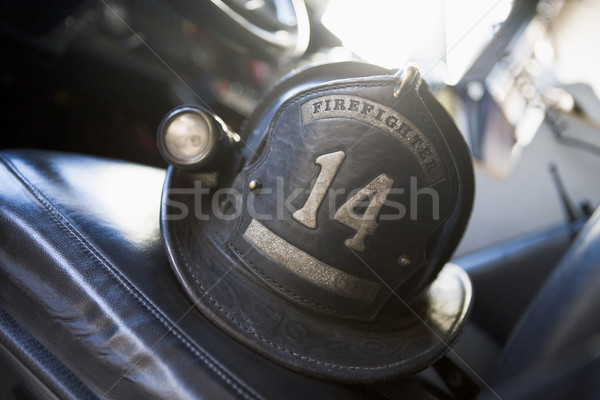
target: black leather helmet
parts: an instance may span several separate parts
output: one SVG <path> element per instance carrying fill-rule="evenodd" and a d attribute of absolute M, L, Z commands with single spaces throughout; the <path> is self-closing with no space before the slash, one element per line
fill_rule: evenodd
<path fill-rule="evenodd" d="M 237 340 L 268 359 L 305 374 L 344 382 L 367 382 L 415 373 L 439 359 L 456 339 L 465 320 L 471 300 L 470 282 L 462 269 L 446 263 L 462 235 L 472 207 L 473 173 L 469 151 L 459 131 L 412 66 L 399 76 L 367 64 L 349 62 L 309 68 L 286 77 L 264 98 L 241 132 L 240 147 L 227 149 L 228 165 L 196 172 L 170 166 L 164 187 L 161 214 L 163 236 L 174 271 L 187 294 L 206 317 Z"/>

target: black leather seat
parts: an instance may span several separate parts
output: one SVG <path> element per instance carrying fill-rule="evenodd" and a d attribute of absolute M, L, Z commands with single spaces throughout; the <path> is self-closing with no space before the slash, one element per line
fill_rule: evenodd
<path fill-rule="evenodd" d="M 302 376 L 270 363 L 233 341 L 205 319 L 183 293 L 168 264 L 159 232 L 160 195 L 165 171 L 118 161 L 41 151 L 0 151 L 0 356 L 22 372 L 40 398 L 230 398 L 382 398 L 434 398 L 412 386 L 395 383 L 371 387 L 340 386 Z M 599 318 L 600 292 L 600 210 L 588 222 L 568 252 L 529 307 L 507 345 L 495 376 L 497 385 L 482 398 L 562 398 L 576 392 L 580 398 L 595 398 L 600 393 Z"/>
<path fill-rule="evenodd" d="M 226 336 L 204 318 L 187 298 L 176 281 L 166 258 L 159 232 L 160 195 L 165 171 L 123 162 L 41 151 L 6 151 L 0 154 L 0 348 L 31 380 L 43 398 L 53 394 L 60 398 L 245 398 L 363 398 L 362 392 L 298 375 L 262 359 Z"/>

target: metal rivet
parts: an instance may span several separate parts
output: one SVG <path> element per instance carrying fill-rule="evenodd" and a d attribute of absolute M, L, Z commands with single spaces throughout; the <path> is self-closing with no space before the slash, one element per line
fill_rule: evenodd
<path fill-rule="evenodd" d="M 397 262 L 397 264 L 403 267 L 405 267 L 411 264 L 411 260 L 410 259 L 406 254 L 403 254 L 399 256 L 396 262 Z"/>
<path fill-rule="evenodd" d="M 253 180 L 249 182 L 248 186 L 251 191 L 252 191 L 261 187 L 261 186 L 260 182 L 256 180 Z"/>

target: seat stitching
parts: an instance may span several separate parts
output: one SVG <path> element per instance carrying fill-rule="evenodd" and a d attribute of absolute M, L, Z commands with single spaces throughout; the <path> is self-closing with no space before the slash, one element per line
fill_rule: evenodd
<path fill-rule="evenodd" d="M 228 371 L 209 355 L 192 343 L 180 329 L 169 321 L 142 293 L 137 290 L 129 280 L 115 269 L 99 252 L 93 245 L 86 240 L 83 236 L 29 180 L 4 156 L 0 156 L 0 159 L 5 166 L 28 190 L 40 203 L 58 225 L 77 241 L 81 248 L 87 252 L 114 277 L 117 282 L 123 287 L 172 334 L 219 377 L 239 394 L 248 399 L 260 397 L 244 384 L 236 379 Z"/>

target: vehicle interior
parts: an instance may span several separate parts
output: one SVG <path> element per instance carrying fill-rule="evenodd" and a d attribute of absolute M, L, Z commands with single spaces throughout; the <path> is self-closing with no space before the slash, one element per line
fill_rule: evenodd
<path fill-rule="evenodd" d="M 0 399 L 128 399 L 132 398 L 249 399 L 596 399 L 600 397 L 600 176 L 600 51 L 600 3 L 590 0 L 429 0 L 423 1 L 367 0 L 62 0 L 53 2 L 8 0 L 0 5 L 0 40 L 4 55 L 0 64 L 1 115 L 5 125 L 0 144 Z M 166 157 L 159 141 L 170 112 L 183 105 L 208 112 L 240 146 L 261 151 L 272 143 L 258 142 L 256 131 L 277 128 L 275 111 L 287 108 L 286 100 L 339 80 L 385 75 L 406 79 L 406 66 L 415 66 L 433 97 L 445 108 L 467 144 L 474 177 L 473 206 L 459 243 L 441 250 L 468 275 L 470 300 L 459 335 L 443 341 L 444 353 L 404 374 L 337 379 L 272 360 L 224 327 L 199 305 L 211 297 L 194 297 L 177 267 L 164 214 L 168 200 L 162 192 L 187 172 Z M 208 167 L 233 162 L 218 152 Z"/>

